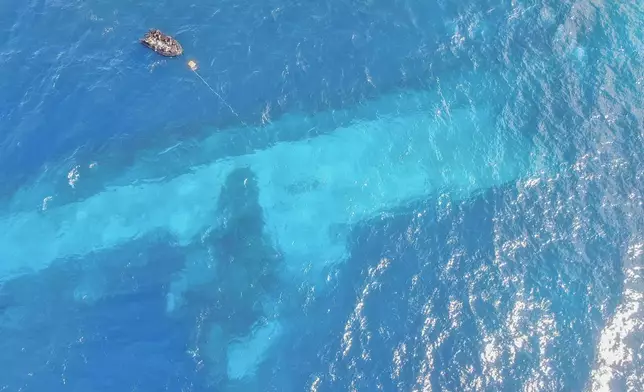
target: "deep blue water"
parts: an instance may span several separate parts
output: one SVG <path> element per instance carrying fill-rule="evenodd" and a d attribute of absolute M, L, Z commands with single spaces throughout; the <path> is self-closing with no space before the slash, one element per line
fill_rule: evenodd
<path fill-rule="evenodd" d="M 8 0 L 0 12 L 0 283 L 0 391 L 583 391 L 644 391 L 644 327 L 643 147 L 642 63 L 644 10 L 640 5 L 579 1 L 418 1 L 228 2 L 72 2 Z M 476 159 L 466 156 L 440 167 L 440 175 L 415 182 L 414 166 L 395 166 L 422 150 L 422 127 L 437 129 L 428 151 L 444 156 L 462 150 L 478 157 L 484 147 L 517 154 L 490 162 L 503 172 L 500 185 L 477 172 Z M 233 376 L 234 355 L 225 351 L 273 320 L 281 327 L 256 365 L 240 380 Z M 136 43 L 149 27 L 157 27 L 179 38 L 186 52 L 180 59 L 164 59 Z M 365 188 L 370 166 L 401 181 L 386 180 L 368 197 L 338 184 L 354 175 L 355 189 Z M 218 169 L 194 177 L 215 195 L 185 199 L 191 184 L 172 182 L 212 164 Z M 460 112 L 491 112 L 492 122 L 478 116 L 455 136 L 440 124 L 462 121 Z M 421 97 L 417 110 L 437 121 L 430 124 L 411 116 L 403 98 L 411 93 Z M 199 73 L 235 109 L 236 115 L 186 67 L 188 58 L 199 62 Z M 305 157 L 331 148 L 339 155 L 312 166 Z M 380 134 L 397 123 L 403 148 Z M 187 200 L 200 210 L 165 221 L 157 216 L 191 208 Z M 366 160 L 360 147 L 390 141 Z M 513 160 L 528 160 L 534 170 L 514 169 Z M 257 167 L 291 168 L 271 177 Z M 513 139 L 525 140 L 530 148 L 507 149 Z M 363 139 L 342 138 L 350 130 L 362 131 Z M 147 183 L 160 184 L 156 193 L 141 191 Z M 301 164 L 310 179 L 291 172 Z M 79 177 L 72 185 L 68 176 L 76 166 Z"/>

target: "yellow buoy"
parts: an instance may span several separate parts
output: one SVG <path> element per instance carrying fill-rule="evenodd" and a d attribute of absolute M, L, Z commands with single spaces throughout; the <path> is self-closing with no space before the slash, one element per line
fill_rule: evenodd
<path fill-rule="evenodd" d="M 188 65 L 192 71 L 196 71 L 198 67 L 196 62 L 194 60 L 190 60 L 189 62 L 188 60 Z"/>

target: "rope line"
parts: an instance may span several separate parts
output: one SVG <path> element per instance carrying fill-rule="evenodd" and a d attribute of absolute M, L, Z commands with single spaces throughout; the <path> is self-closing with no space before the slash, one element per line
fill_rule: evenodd
<path fill-rule="evenodd" d="M 197 76 L 210 90 L 212 92 L 220 99 L 241 122 L 243 125 L 247 125 L 241 118 L 238 114 L 224 98 L 213 88 L 211 86 L 197 71 L 196 68 L 196 63 L 192 63 L 194 64 L 190 64 L 191 69 Z"/>

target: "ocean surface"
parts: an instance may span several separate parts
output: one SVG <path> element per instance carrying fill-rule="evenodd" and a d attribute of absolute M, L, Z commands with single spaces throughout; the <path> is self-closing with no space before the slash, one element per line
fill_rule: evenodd
<path fill-rule="evenodd" d="M 284 1 L 31 1 L 4 0 L 0 16 L 0 392 L 279 391 L 644 391 L 644 6 L 637 2 L 526 0 L 360 0 Z M 177 37 L 185 49 L 181 58 L 162 58 L 137 42 L 150 27 Z M 199 65 L 195 73 L 187 66 L 190 59 Z"/>

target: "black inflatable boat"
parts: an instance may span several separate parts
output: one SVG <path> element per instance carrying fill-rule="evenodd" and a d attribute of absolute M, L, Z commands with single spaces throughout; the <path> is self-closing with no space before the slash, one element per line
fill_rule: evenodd
<path fill-rule="evenodd" d="M 160 54 L 167 57 L 175 57 L 181 55 L 183 52 L 183 48 L 177 40 L 170 36 L 163 33 L 157 29 L 150 29 L 141 40 L 141 43 Z"/>

